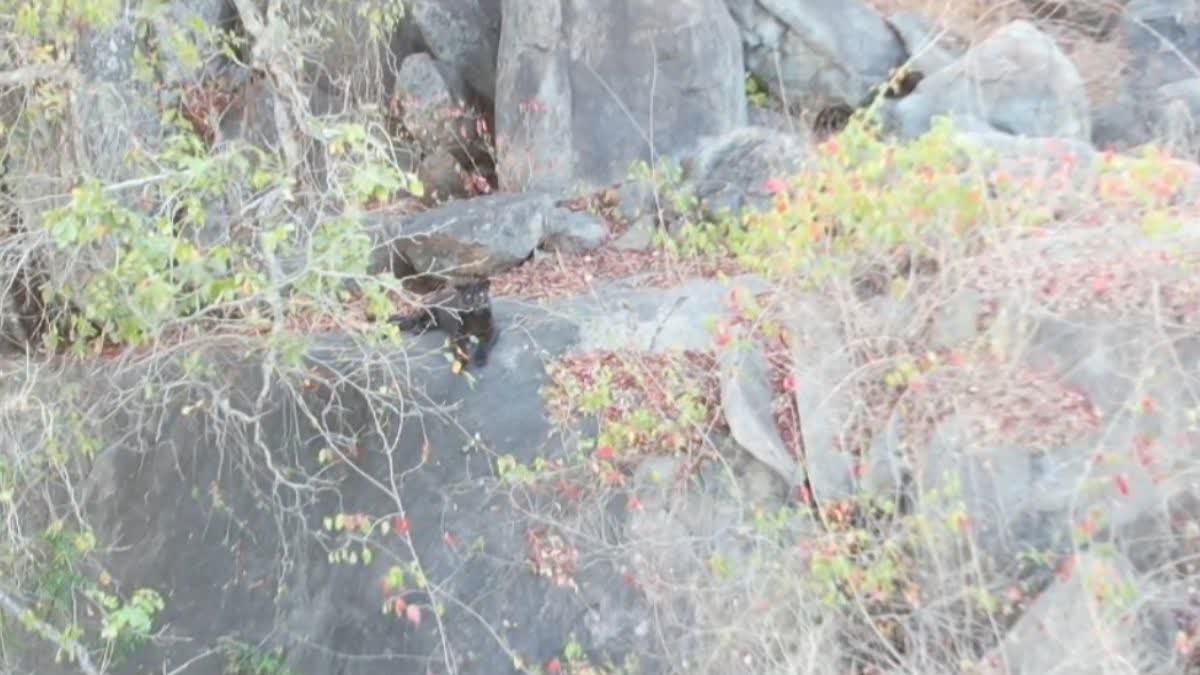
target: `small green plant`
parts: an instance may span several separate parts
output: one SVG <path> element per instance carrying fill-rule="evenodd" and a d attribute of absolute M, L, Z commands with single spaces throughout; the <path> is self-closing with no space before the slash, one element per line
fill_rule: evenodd
<path fill-rule="evenodd" d="M 235 641 L 229 641 L 224 646 L 226 661 L 223 671 L 223 675 L 292 675 L 292 671 L 287 667 L 283 650 L 280 646 L 270 650 Z"/>
<path fill-rule="evenodd" d="M 137 589 L 131 599 L 123 604 L 115 597 L 97 590 L 93 591 L 92 597 L 110 611 L 104 618 L 101 637 L 111 642 L 125 641 L 134 647 L 150 637 L 154 618 L 165 606 L 162 596 L 152 589 Z"/>
<path fill-rule="evenodd" d="M 750 73 L 747 73 L 745 87 L 748 104 L 758 108 L 765 108 L 769 105 L 770 99 L 770 95 L 763 83 L 758 77 Z"/>
<path fill-rule="evenodd" d="M 660 222 L 674 222 L 685 223 L 702 222 L 698 197 L 684 183 L 682 166 L 663 157 L 654 167 L 644 161 L 637 161 L 632 164 L 628 173 L 630 180 L 643 182 L 653 190 L 657 217 Z"/>
<path fill-rule="evenodd" d="M 560 362 L 551 371 L 552 383 L 544 393 L 554 421 L 564 428 L 572 428 L 589 420 L 599 421 L 600 426 L 588 464 L 606 483 L 623 483 L 619 468 L 650 454 L 702 453 L 708 440 L 707 434 L 724 424 L 717 401 L 717 383 L 714 377 L 715 368 L 712 354 L 693 352 L 662 355 L 629 352 L 598 352 Z"/>

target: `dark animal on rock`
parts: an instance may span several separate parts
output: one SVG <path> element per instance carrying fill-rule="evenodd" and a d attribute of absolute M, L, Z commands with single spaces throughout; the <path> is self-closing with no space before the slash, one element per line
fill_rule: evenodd
<path fill-rule="evenodd" d="M 874 87 L 856 107 L 845 103 L 837 103 L 822 109 L 815 118 L 812 127 L 818 137 L 824 138 L 841 131 L 847 126 L 856 111 L 870 107 L 879 96 L 891 100 L 903 98 L 912 93 L 924 78 L 923 73 L 902 68 L 895 69 L 886 81 Z"/>
<path fill-rule="evenodd" d="M 490 281 L 486 279 L 472 279 L 464 281 L 456 281 L 438 291 L 427 305 L 413 314 L 405 315 L 394 315 L 387 320 L 406 332 L 422 333 L 431 328 L 438 329 L 448 334 L 452 354 L 462 369 L 486 366 L 489 353 L 498 338 L 490 301 Z"/>

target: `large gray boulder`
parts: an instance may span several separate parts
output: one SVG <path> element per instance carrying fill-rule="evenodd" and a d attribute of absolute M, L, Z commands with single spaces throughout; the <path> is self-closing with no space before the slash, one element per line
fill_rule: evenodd
<path fill-rule="evenodd" d="M 815 0 L 807 2 L 790 2 L 786 0 L 726 0 L 732 14 L 741 30 L 747 69 L 764 82 L 773 94 L 803 108 L 816 109 L 838 102 L 857 104 L 866 96 L 870 88 L 884 81 L 892 70 L 906 59 L 905 47 L 899 36 L 875 10 L 859 0 Z"/>
<path fill-rule="evenodd" d="M 652 563 L 656 556 L 699 555 L 712 539 L 728 557 L 745 551 L 740 528 L 757 504 L 778 509 L 786 490 L 764 465 L 741 451 L 705 469 L 706 490 L 671 506 L 676 459 L 652 456 L 625 493 L 643 498 L 645 508 L 621 510 L 599 524 L 589 509 L 579 511 L 579 529 L 563 528 L 560 541 L 581 551 L 574 592 L 537 575 L 529 566 L 530 535 L 548 524 L 525 510 L 548 495 L 511 486 L 497 476 L 496 459 L 508 456 L 522 465 L 571 458 L 577 451 L 546 416 L 547 361 L 580 350 L 635 345 L 663 351 L 707 345 L 706 318 L 722 316 L 720 282 L 699 281 L 676 292 L 601 288 L 597 298 L 566 299 L 542 311 L 498 297 L 494 308 L 502 333 L 486 365 L 468 379 L 453 374 L 441 357 L 442 335 L 429 334 L 382 346 L 342 335 L 313 340 L 295 378 L 274 373 L 264 387 L 265 341 L 214 338 L 184 352 L 114 369 L 112 362 L 65 372 L 25 369 L 24 363 L 0 362 L 0 439 L 11 452 L 34 453 L 55 433 L 48 418 L 22 411 L 20 403 L 75 391 L 98 449 L 78 487 L 78 503 L 99 543 L 105 569 L 119 589 L 154 588 L 168 600 L 156 623 L 164 637 L 126 653 L 121 672 L 158 672 L 197 658 L 197 672 L 222 672 L 224 640 L 263 648 L 283 647 L 290 673 L 368 675 L 411 671 L 414 653 L 437 672 L 513 673 L 513 654 L 530 664 L 547 664 L 573 635 L 596 661 L 620 663 L 624 654 L 650 655 L 643 672 L 673 672 L 657 661 L 662 644 L 649 600 L 620 581 L 627 571 L 670 577 L 675 571 Z M 372 560 L 361 557 L 362 541 L 348 546 L 359 555 L 357 564 L 333 563 L 328 556 L 356 539 L 321 525 L 339 513 L 368 515 L 377 521 L 368 541 Z M 380 584 L 392 565 L 409 571 L 409 601 L 421 605 L 421 625 L 379 611 L 389 594 Z M 53 648 L 31 639 L 16 650 L 29 672 L 52 675 L 77 671 L 53 660 Z M 612 535 L 630 544 L 610 565 Z M 429 588 L 419 589 L 410 562 L 417 562 Z M 607 538 L 590 538 L 583 530 L 603 525 Z M 614 337 L 603 330 L 614 323 L 631 331 Z M 655 463 L 664 482 L 642 480 L 652 472 Z M 409 536 L 394 528 L 403 516 Z"/>
<path fill-rule="evenodd" d="M 668 3 L 645 0 L 555 0 L 512 0 L 505 4 L 495 111 L 500 185 L 505 191 L 532 188 L 562 189 L 576 183 L 594 186 L 621 182 L 634 162 L 687 151 L 701 135 L 720 134 L 744 123 L 746 116 L 743 61 L 738 31 L 721 0 L 684 0 Z"/>
<path fill-rule="evenodd" d="M 500 38 L 502 0 L 416 0 L 404 4 L 406 13 L 392 40 L 392 56 L 399 60 L 421 52 L 431 55 L 454 88 L 463 90 L 489 106 L 494 100 L 496 88 L 497 56 Z"/>
<path fill-rule="evenodd" d="M 1130 67 L 1130 88 L 1136 92 L 1150 92 L 1165 84 L 1200 76 L 1200 8 L 1191 0 L 1135 0 L 1126 7 L 1120 26 L 1124 46 L 1133 55 Z"/>
<path fill-rule="evenodd" d="M 943 32 L 940 27 L 929 21 L 922 15 L 910 12 L 899 12 L 888 17 L 889 22 L 899 36 L 912 69 L 928 76 L 950 65 L 964 54 L 966 50 L 966 41 L 959 36 Z"/>
<path fill-rule="evenodd" d="M 556 217 L 554 201 L 544 193 L 504 193 L 457 201 L 411 216 L 398 215 L 384 211 L 364 216 L 375 247 L 369 272 L 374 273 L 395 267 L 397 256 L 418 272 L 450 275 L 487 276 L 503 273 L 528 259 L 546 234 L 550 221 Z"/>
<path fill-rule="evenodd" d="M 1128 4 L 1121 17 L 1119 35 L 1128 60 L 1120 90 L 1114 100 L 1096 109 L 1093 121 L 1093 140 L 1097 146 L 1122 151 L 1160 139 L 1172 150 L 1184 154 L 1193 154 L 1195 142 L 1192 126 L 1196 108 L 1195 85 L 1186 83 L 1200 78 L 1200 14 L 1195 3 L 1188 0 L 1137 0 Z"/>
<path fill-rule="evenodd" d="M 770 207 L 772 196 L 767 183 L 772 179 L 786 179 L 802 169 L 810 154 L 808 138 L 767 128 L 747 126 L 720 135 L 702 139 L 695 153 L 688 156 L 683 163 L 688 187 L 699 200 L 702 208 L 714 217 L 726 213 L 738 213 L 745 209 L 761 209 Z"/>
<path fill-rule="evenodd" d="M 911 95 L 888 107 L 885 113 L 885 122 L 903 138 L 913 138 L 928 132 L 934 118 L 940 116 L 975 118 L 1000 131 L 1015 135 L 1053 137 L 1091 141 L 1091 124 L 1088 99 L 1082 78 L 1073 64 L 1052 39 L 1027 21 L 1014 21 L 996 31 L 971 49 L 958 61 L 926 78 Z"/>

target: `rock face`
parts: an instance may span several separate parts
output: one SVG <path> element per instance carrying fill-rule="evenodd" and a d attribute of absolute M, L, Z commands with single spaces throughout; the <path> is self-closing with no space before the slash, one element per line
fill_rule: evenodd
<path fill-rule="evenodd" d="M 1132 90 L 1143 93 L 1150 92 L 1165 84 L 1200 76 L 1196 64 L 1200 62 L 1200 8 L 1190 0 L 1137 0 L 1126 6 L 1121 25 L 1121 31 L 1125 47 L 1134 55 L 1130 67 Z"/>
<path fill-rule="evenodd" d="M 1090 553 L 1081 555 L 1072 565 L 1070 573 L 1042 593 L 1008 634 L 1000 648 L 985 658 L 979 675 L 1058 673 L 1065 675 L 1085 675 L 1098 672 L 1136 672 L 1131 662 L 1113 670 L 1114 655 L 1134 653 L 1139 639 L 1144 639 L 1132 608 L 1121 605 L 1120 593 L 1138 593 L 1136 576 L 1126 560 Z"/>
<path fill-rule="evenodd" d="M 926 78 L 911 95 L 896 102 L 886 114 L 887 122 L 904 138 L 913 138 L 928 131 L 935 116 L 974 117 L 1000 131 L 1016 135 L 1056 137 L 1091 141 L 1091 125 L 1088 99 L 1083 82 L 1076 68 L 1053 40 L 1028 22 L 1016 21 L 999 29 L 953 64 Z"/>
<path fill-rule="evenodd" d="M 649 160 L 659 153 L 683 152 L 700 136 L 725 132 L 746 121 L 743 61 L 738 31 L 721 0 L 688 0 L 666 3 L 649 0 L 552 0 L 513 0 L 505 4 L 495 113 L 501 190 L 518 190 L 524 187 L 559 189 L 573 184 L 607 185 L 622 181 L 634 160 Z"/>
<path fill-rule="evenodd" d="M 721 398 L 723 411 L 734 440 L 751 455 L 770 468 L 789 486 L 801 484 L 803 476 L 795 457 L 789 453 L 776 425 L 772 407 L 773 393 L 770 386 L 768 364 L 760 347 L 744 352 L 731 351 L 721 356 Z"/>
<path fill-rule="evenodd" d="M 816 0 L 802 3 L 783 0 L 727 0 L 730 10 L 740 29 L 745 49 L 747 68 L 767 85 L 773 94 L 799 106 L 816 109 L 833 102 L 859 103 L 872 87 L 885 80 L 891 70 L 907 57 L 899 37 L 879 14 L 859 0 Z"/>
<path fill-rule="evenodd" d="M 108 408 L 102 433 L 123 439 L 95 458 L 79 494 L 99 541 L 124 543 L 104 561 L 118 583 L 172 592 L 161 619 L 175 639 L 145 647 L 123 661 L 124 672 L 152 672 L 166 662 L 173 668 L 223 639 L 283 646 L 291 673 L 365 675 L 410 671 L 412 654 L 422 654 L 434 671 L 485 674 L 514 672 L 508 651 L 540 665 L 559 655 L 573 633 L 599 659 L 650 653 L 649 607 L 620 582 L 620 570 L 599 566 L 578 570 L 579 593 L 558 588 L 529 570 L 526 533 L 539 525 L 514 511 L 506 485 L 496 483 L 492 460 L 509 454 L 523 465 L 563 457 L 564 449 L 546 417 L 542 391 L 548 381 L 544 361 L 593 344 L 626 345 L 625 337 L 607 335 L 591 300 L 566 300 L 544 312 L 497 298 L 496 320 L 507 329 L 473 384 L 451 373 L 440 356 L 441 338 L 429 334 L 377 352 L 364 364 L 362 346 L 340 336 L 318 342 L 309 353 L 303 393 L 275 386 L 263 400 L 261 354 L 246 358 L 245 344 L 215 344 L 201 355 L 203 378 L 222 394 L 196 408 L 208 385 L 156 402 L 151 408 Z M 662 515 L 648 493 L 646 510 L 628 531 L 635 538 L 657 518 L 665 518 L 654 531 L 669 536 L 637 544 L 671 558 L 693 550 L 688 542 L 671 542 L 684 523 L 701 537 L 713 529 L 712 513 L 724 529 L 747 517 L 729 492 L 778 508 L 783 484 L 743 453 L 732 476 L 720 465 L 707 470 L 714 494 L 696 495 L 697 505 Z M 709 340 L 702 321 L 719 313 L 719 283 L 704 281 L 674 294 L 626 290 L 615 295 L 623 309 L 608 311 L 608 322 L 638 327 L 651 349 L 695 348 Z M 319 524 L 334 513 L 369 513 L 397 524 L 402 510 L 412 539 L 393 529 L 372 535 L 374 563 L 332 564 L 328 555 L 346 541 Z M 408 597 L 426 612 L 420 626 L 381 613 L 381 581 L 390 565 L 406 565 L 415 555 L 439 596 L 413 591 Z M 112 405 L 112 388 L 153 385 L 156 376 L 134 369 L 114 378 L 89 378 L 85 404 Z M 51 675 L 76 671 L 52 660 L 52 651 L 26 654 L 30 672 Z M 699 300 L 670 316 L 645 316 L 644 308 L 661 306 L 665 297 Z M 671 494 L 671 458 L 650 459 L 638 476 L 666 467 L 659 489 Z M 344 461 L 323 464 L 319 455 L 331 448 L 346 455 Z M 721 535 L 723 549 L 735 552 L 741 544 L 731 532 Z M 500 646 L 491 626 L 513 624 Z M 445 609 L 440 624 L 429 612 L 433 600 Z M 321 417 L 323 431 L 312 427 L 311 411 Z M 221 655 L 213 655 L 211 671 L 220 672 Z M 731 476 L 737 485 L 718 486 Z"/>
<path fill-rule="evenodd" d="M 928 76 L 950 65 L 965 52 L 964 41 L 956 36 L 950 35 L 941 35 L 937 27 L 918 14 L 907 12 L 899 12 L 889 17 L 888 21 L 900 37 L 906 54 L 912 61 L 912 68 Z"/>
<path fill-rule="evenodd" d="M 397 264 L 415 271 L 454 276 L 492 276 L 503 273 L 527 261 L 538 248 L 577 252 L 597 248 L 608 240 L 608 226 L 598 217 L 588 212 L 576 212 L 560 206 L 546 193 L 504 193 L 454 201 L 415 215 L 405 215 L 381 211 L 365 215 L 365 222 L 375 245 L 369 269 L 372 274 L 388 270 L 399 273 Z"/>
<path fill-rule="evenodd" d="M 401 59 L 417 53 L 426 52 L 433 58 L 455 89 L 466 91 L 486 104 L 491 104 L 495 99 L 497 59 L 501 24 L 501 0 L 416 0 L 405 4 L 406 14 L 393 39 L 392 51 L 395 57 Z"/>
<path fill-rule="evenodd" d="M 768 180 L 794 174 L 802 169 L 809 153 L 807 139 L 762 127 L 743 127 L 721 135 L 703 139 L 696 152 L 683 162 L 688 185 L 708 213 L 717 216 L 725 212 L 735 213 L 747 208 L 760 209 L 770 205 L 771 194 L 767 188 Z"/>
<path fill-rule="evenodd" d="M 164 434 L 142 433 L 99 457 L 80 493 L 101 538 L 130 545 L 107 560 L 117 578 L 172 594 L 165 619 L 185 642 L 146 649 L 123 663 L 121 672 L 154 672 L 163 662 L 177 666 L 196 653 L 182 644 L 216 644 L 223 635 L 250 645 L 269 636 L 286 647 L 289 672 L 361 675 L 410 671 L 412 654 L 443 655 L 427 594 L 410 594 L 426 613 L 420 627 L 379 614 L 384 597 L 378 582 L 389 567 L 412 559 L 401 533 L 371 536 L 382 551 L 374 564 L 331 565 L 327 551 L 338 546 L 336 534 L 316 532 L 322 519 L 336 512 L 398 515 L 395 497 L 401 494 L 413 544 L 428 578 L 438 584 L 454 579 L 451 593 L 470 609 L 445 601 L 450 651 L 459 661 L 434 670 L 484 674 L 510 672 L 511 661 L 487 630 L 510 616 L 543 617 L 546 626 L 504 638 L 515 651 L 543 663 L 560 651 L 571 630 L 586 637 L 582 600 L 513 565 L 525 557 L 523 531 L 512 515 L 473 485 L 473 476 L 490 475 L 489 454 L 465 451 L 477 430 L 491 450 L 529 462 L 537 454 L 555 455 L 538 392 L 545 380 L 538 349 L 563 350 L 577 335 L 567 322 L 542 320 L 526 335 L 508 334 L 473 386 L 451 374 L 437 355 L 439 339 L 426 336 L 406 346 L 415 382 L 381 428 L 369 419 L 373 403 L 327 380 L 299 400 L 276 388 L 259 428 L 267 445 L 255 446 L 254 431 L 225 416 L 253 405 L 261 382 L 259 365 L 219 348 L 203 355 L 230 396 L 210 414 L 186 414 L 186 401 L 170 399 L 155 414 Z M 311 356 L 331 371 L 385 382 L 390 365 L 368 375 L 349 344 L 333 341 Z M 341 420 L 324 422 L 359 445 L 340 445 L 290 416 L 307 408 L 318 410 L 329 405 L 346 406 Z M 432 406 L 474 400 L 451 417 L 429 409 L 419 423 L 406 423 L 419 399 Z M 347 463 L 321 469 L 317 454 L 327 446 L 357 453 L 354 470 Z M 47 660 L 32 671 L 44 674 L 77 672 Z M 333 501 L 331 472 L 343 480 L 344 501 Z M 222 656 L 214 654 L 204 672 L 222 673 Z M 501 322 L 512 320 L 513 304 L 497 304 Z M 383 487 L 389 476 L 401 482 L 396 496 Z M 110 431 L 135 423 L 119 414 Z M 620 593 L 607 601 L 615 610 L 625 606 Z M 103 398 L 103 385 L 95 381 L 90 393 Z M 219 438 L 208 433 L 220 427 L 230 433 Z M 627 636 L 632 628 L 623 622 L 615 626 Z M 457 548 L 446 544 L 447 535 L 462 543 Z M 495 414 L 501 400 L 507 412 Z"/>
<path fill-rule="evenodd" d="M 397 216 L 380 212 L 366 217 L 376 247 L 371 266 L 372 273 L 385 270 L 395 264 L 394 256 L 398 256 L 417 271 L 451 275 L 490 276 L 504 272 L 527 260 L 545 236 L 556 207 L 549 195 L 539 193 L 501 194 L 458 201 L 412 216 Z"/>

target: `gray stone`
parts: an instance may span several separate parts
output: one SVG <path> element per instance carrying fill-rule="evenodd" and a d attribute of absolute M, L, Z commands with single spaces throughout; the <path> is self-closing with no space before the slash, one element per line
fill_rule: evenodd
<path fill-rule="evenodd" d="M 461 86 L 443 74 L 444 68 L 426 53 L 418 53 L 404 59 L 396 78 L 394 93 L 400 105 L 405 129 L 425 152 L 436 153 L 440 151 L 452 153 L 463 166 L 470 166 L 473 157 L 482 156 L 484 140 L 477 125 L 479 118 L 478 112 L 466 105 L 466 95 Z"/>
<path fill-rule="evenodd" d="M 574 211 L 563 208 L 555 208 L 551 214 L 541 246 L 542 250 L 561 252 L 567 254 L 576 254 L 600 248 L 608 241 L 610 234 L 607 224 L 597 215 L 584 211 Z"/>
<path fill-rule="evenodd" d="M 914 138 L 927 132 L 936 116 L 968 115 L 976 117 L 998 130 L 1015 135 L 1072 139 L 1088 142 L 1091 138 L 1089 103 L 1081 76 L 1073 64 L 1052 39 L 1026 21 L 1015 21 L 999 29 L 971 49 L 958 61 L 926 78 L 912 94 L 889 107 L 885 124 L 904 138 Z"/>
<path fill-rule="evenodd" d="M 1153 137 L 1149 113 L 1145 108 L 1144 102 L 1139 102 L 1126 92 L 1123 92 L 1113 100 L 1093 108 L 1092 117 L 1092 143 L 1099 149 L 1123 152 L 1151 141 Z"/>
<path fill-rule="evenodd" d="M 155 55 L 159 75 L 164 83 L 170 85 L 186 85 L 198 83 L 205 76 L 228 70 L 229 61 L 221 54 L 221 32 L 232 28 L 236 18 L 236 12 L 230 3 L 225 0 L 201 0 L 189 2 L 170 2 L 155 6 L 146 15 L 158 37 L 160 46 Z M 182 58 L 184 51 L 174 46 L 188 44 L 187 52 L 199 56 L 199 63 L 193 63 Z"/>
<path fill-rule="evenodd" d="M 903 43 L 875 10 L 859 0 L 813 0 L 801 3 L 784 0 L 726 0 L 740 29 L 745 49 L 747 69 L 760 79 L 776 97 L 800 107 L 818 109 L 827 103 L 844 102 L 856 104 L 863 99 L 871 88 L 885 80 L 892 69 L 904 61 L 906 56 Z"/>
<path fill-rule="evenodd" d="M 1200 150 L 1200 77 L 1170 83 L 1158 88 L 1152 100 L 1151 123 L 1156 136 L 1167 150 L 1178 156 L 1195 158 Z"/>
<path fill-rule="evenodd" d="M 370 272 L 376 273 L 388 270 L 394 264 L 393 255 L 398 255 L 419 272 L 453 275 L 496 275 L 515 267 L 529 258 L 543 238 L 555 208 L 551 196 L 539 193 L 506 194 L 502 193 L 467 200 L 455 201 L 413 216 L 395 215 L 385 212 L 366 214 L 365 220 L 374 244 Z"/>
<path fill-rule="evenodd" d="M 815 498 L 821 501 L 848 498 L 856 492 L 853 470 L 854 460 L 846 453 L 841 440 L 848 431 L 854 407 L 853 365 L 842 335 L 841 326 L 833 310 L 814 297 L 798 297 L 788 305 L 785 317 L 789 331 L 794 341 L 791 346 L 793 377 L 797 385 L 795 396 L 802 434 L 807 474 Z"/>
<path fill-rule="evenodd" d="M 618 189 L 618 212 L 625 223 L 633 223 L 644 215 L 656 212 L 656 194 L 657 187 L 651 179 L 631 178 L 624 181 Z"/>
<path fill-rule="evenodd" d="M 418 177 L 424 188 L 425 196 L 439 202 L 465 198 L 470 195 L 465 186 L 462 168 L 452 153 L 444 147 L 440 147 L 422 159 L 417 171 Z"/>
<path fill-rule="evenodd" d="M 773 392 L 770 384 L 768 364 L 760 346 L 755 345 L 747 349 L 733 348 L 721 353 L 721 405 L 734 439 L 744 450 L 777 473 L 789 485 L 798 485 L 803 483 L 803 473 L 796 460 L 788 451 L 778 431 L 773 413 Z"/>
<path fill-rule="evenodd" d="M 1090 675 L 1094 673 L 1138 673 L 1149 672 L 1138 667 L 1140 632 L 1136 618 L 1137 602 L 1129 602 L 1127 598 L 1141 598 L 1138 579 L 1126 560 L 1093 553 L 1081 553 L 1073 561 L 1070 572 L 1041 593 L 1004 638 L 999 648 L 984 657 L 980 675 L 1037 675 L 1048 673 L 1067 675 Z"/>
<path fill-rule="evenodd" d="M 961 289 L 948 300 L 937 308 L 931 330 L 930 345 L 934 350 L 952 350 L 968 344 L 976 339 L 979 333 L 979 318 L 983 308 L 982 295 L 972 289 Z"/>
<path fill-rule="evenodd" d="M 658 228 L 653 217 L 646 215 L 635 220 L 626 231 L 613 242 L 613 247 L 619 250 L 636 251 L 644 251 L 650 249 L 653 244 L 653 237 Z"/>
<path fill-rule="evenodd" d="M 643 0 L 515 0 L 505 4 L 497 89 L 496 116 L 499 179 L 502 190 L 519 190 L 531 187 L 558 190 L 588 189 L 611 185 L 625 179 L 632 163 L 688 151 L 699 136 L 722 133 L 744 123 L 746 114 L 743 61 L 736 28 L 720 0 L 688 0 L 666 3 Z"/>
<path fill-rule="evenodd" d="M 402 48 L 404 56 L 416 51 L 427 51 L 454 81 L 466 86 L 471 93 L 488 103 L 495 100 L 498 56 L 501 24 L 501 0 L 416 0 L 405 5 L 408 15 L 403 20 L 418 39 Z"/>
<path fill-rule="evenodd" d="M 909 12 L 899 12 L 889 16 L 889 22 L 899 35 L 912 68 L 927 76 L 946 68 L 966 52 L 966 42 L 956 36 L 946 35 L 939 36 L 937 28 L 923 16 Z"/>
<path fill-rule="evenodd" d="M 725 213 L 738 213 L 746 209 L 770 208 L 772 197 L 766 186 L 770 179 L 786 179 L 803 168 L 809 156 L 809 146 L 804 138 L 761 127 L 743 127 L 722 135 L 703 139 L 696 152 L 684 160 L 686 188 L 693 192 L 706 212 L 715 216 Z"/>
<path fill-rule="evenodd" d="M 732 278 L 726 283 L 708 279 L 692 279 L 672 288 L 640 289 L 641 280 L 636 277 L 600 285 L 595 295 L 582 296 L 561 307 L 562 315 L 578 326 L 582 337 L 578 349 L 582 351 L 622 349 L 626 348 L 656 352 L 675 350 L 691 350 L 704 351 L 712 348 L 714 339 L 709 327 L 717 321 L 730 319 L 733 314 L 724 299 L 731 287 L 743 287 L 758 293 L 772 287 L 756 276 L 744 275 Z"/>
<path fill-rule="evenodd" d="M 405 58 L 400 67 L 395 84 L 395 93 L 405 104 L 405 124 L 415 126 L 409 119 L 410 107 L 417 110 L 445 108 L 458 104 L 462 99 L 461 93 L 453 92 L 450 84 L 442 74 L 433 58 L 429 54 L 419 53 Z"/>
<path fill-rule="evenodd" d="M 212 344 L 200 357 L 208 372 L 191 374 L 215 388 L 173 389 L 150 408 L 123 405 L 117 391 L 155 386 L 162 373 L 151 368 L 106 377 L 61 373 L 61 379 L 42 382 L 58 392 L 77 375 L 87 382 L 80 405 L 98 405 L 106 420 L 95 429 L 106 442 L 79 489 L 79 502 L 104 551 L 104 565 L 120 588 L 152 587 L 168 599 L 157 624 L 167 637 L 126 655 L 123 672 L 155 672 L 178 665 L 229 637 L 251 645 L 284 646 L 291 672 L 341 672 L 353 675 L 409 671 L 414 653 L 441 655 L 444 639 L 452 655 L 475 654 L 470 668 L 443 666 L 461 672 L 509 672 L 511 661 L 485 627 L 513 620 L 521 627 L 505 637 L 510 647 L 539 664 L 558 654 L 571 632 L 588 641 L 581 600 L 506 562 L 524 559 L 526 522 L 490 497 L 478 479 L 492 476 L 491 454 L 512 454 L 525 464 L 540 456 L 560 456 L 540 399 L 547 377 L 541 361 L 543 349 L 559 353 L 577 337 L 570 327 L 544 316 L 521 331 L 507 332 L 473 384 L 451 373 L 439 354 L 441 337 L 427 335 L 381 353 L 375 367 L 363 365 L 363 345 L 340 337 L 313 346 L 307 363 L 328 379 L 299 399 L 298 390 L 276 385 L 260 409 L 254 406 L 261 387 L 262 354 L 247 357 L 241 346 Z M 403 536 L 374 534 L 371 538 L 379 559 L 372 565 L 331 565 L 327 550 L 341 544 L 320 523 L 340 511 L 392 518 L 401 502 L 411 526 L 412 541 L 427 579 L 470 605 L 470 611 L 445 599 L 444 633 L 429 613 L 419 629 L 379 613 L 386 595 L 378 583 L 389 566 L 412 558 Z M 629 622 L 611 626 L 626 642 L 646 615 L 616 586 L 608 586 L 606 605 Z M 346 465 L 322 466 L 316 459 L 321 448 L 355 449 L 361 450 L 352 471 Z M 53 646 L 30 671 L 47 674 L 78 672 L 70 665 L 52 663 Z M 402 370 L 413 378 L 382 394 L 379 383 Z M 300 410 L 342 410 L 322 419 L 324 434 Z M 7 419 L 19 413 L 31 424 L 35 416 L 3 408 L 5 443 L 13 439 Z M 501 323 L 512 323 L 514 305 L 501 302 L 496 307 Z M 442 535 L 453 534 L 462 545 L 447 546 Z M 496 416 L 496 400 L 512 408 Z M 463 452 L 477 443 L 490 452 Z M 428 602 L 415 592 L 409 600 Z"/>
<path fill-rule="evenodd" d="M 937 426 L 927 447 L 915 447 L 912 451 L 918 455 L 915 481 L 920 487 L 920 511 L 930 517 L 944 521 L 962 506 L 988 552 L 1003 557 L 1016 554 L 1021 547 L 1039 543 L 1044 532 L 1033 533 L 1014 529 L 1024 515 L 1037 510 L 1035 485 L 1038 474 L 1031 451 L 1015 445 L 991 444 L 977 441 L 973 423 L 980 422 L 985 412 L 977 415 L 956 415 Z M 1061 529 L 1065 520 L 1057 524 Z"/>
<path fill-rule="evenodd" d="M 1181 80 L 1200 77 L 1200 71 L 1197 66 L 1200 62 L 1200 10 L 1193 0 L 1135 0 L 1126 6 L 1121 25 L 1123 44 L 1131 53 L 1129 87 L 1137 95 L 1148 95 L 1163 85 Z"/>

